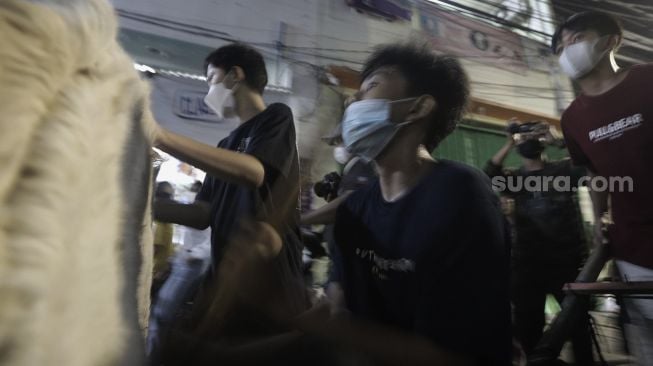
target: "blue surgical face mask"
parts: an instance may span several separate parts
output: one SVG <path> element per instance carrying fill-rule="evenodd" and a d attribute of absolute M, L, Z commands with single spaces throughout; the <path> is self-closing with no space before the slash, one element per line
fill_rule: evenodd
<path fill-rule="evenodd" d="M 392 103 L 401 102 L 417 99 L 418 98 L 408 98 L 399 100 L 392 101 L 385 99 L 371 99 L 354 102 L 346 109 L 342 122 L 342 136 L 344 145 L 349 152 L 360 157 L 367 162 L 374 160 L 390 142 L 402 126 L 411 122 L 394 123 L 390 120 Z"/>

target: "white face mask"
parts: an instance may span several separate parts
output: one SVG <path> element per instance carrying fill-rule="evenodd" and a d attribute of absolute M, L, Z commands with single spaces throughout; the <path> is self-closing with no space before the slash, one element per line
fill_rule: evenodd
<path fill-rule="evenodd" d="M 342 165 L 344 165 L 350 160 L 351 156 L 351 155 L 346 149 L 344 146 L 339 146 L 335 147 L 333 152 L 334 160 L 338 163 Z"/>
<path fill-rule="evenodd" d="M 597 44 L 606 37 L 601 37 L 594 40 L 579 42 L 565 47 L 559 59 L 559 63 L 563 72 L 573 79 L 578 79 L 591 72 L 598 63 L 609 50 L 597 50 Z"/>
<path fill-rule="evenodd" d="M 215 112 L 219 119 L 225 118 L 225 109 L 229 108 L 233 109 L 235 102 L 233 95 L 233 90 L 228 89 L 224 86 L 224 82 L 215 84 L 211 84 L 209 91 L 205 97 L 204 102 Z"/>

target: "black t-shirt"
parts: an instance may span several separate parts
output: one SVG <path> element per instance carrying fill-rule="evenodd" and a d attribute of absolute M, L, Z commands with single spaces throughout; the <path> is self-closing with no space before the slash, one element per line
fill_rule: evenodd
<path fill-rule="evenodd" d="M 283 240 L 283 248 L 277 259 L 280 270 L 286 275 L 294 277 L 301 277 L 302 247 L 299 237 L 299 166 L 295 131 L 292 113 L 287 105 L 276 103 L 269 106 L 262 112 L 239 126 L 228 136 L 218 143 L 218 147 L 251 155 L 261 161 L 265 170 L 264 182 L 260 188 L 254 189 L 226 182 L 207 174 L 202 189 L 195 199 L 211 203 L 212 255 L 213 273 L 218 273 L 215 269 L 219 264 L 228 241 L 243 222 L 247 220 L 256 220 L 268 222 L 276 228 Z"/>
<path fill-rule="evenodd" d="M 378 179 L 352 194 L 338 209 L 335 227 L 335 234 L 338 250 L 334 258 L 345 293 L 347 307 L 355 316 L 430 338 L 439 346 L 479 358 L 484 365 L 509 365 L 511 350 L 508 253 L 505 222 L 501 214 L 496 195 L 492 192 L 489 179 L 479 171 L 459 163 L 440 160 L 433 167 L 409 193 L 393 202 L 386 202 L 382 196 Z"/>
<path fill-rule="evenodd" d="M 338 193 L 339 195 L 345 192 L 355 190 L 365 185 L 377 175 L 371 163 L 365 162 L 358 157 L 354 157 L 347 163 L 343 169 L 342 175 L 342 179 L 339 186 Z"/>
<path fill-rule="evenodd" d="M 519 178 L 523 184 L 518 181 L 512 183 L 512 187 L 522 188 L 514 192 L 507 190 L 499 193 L 513 198 L 515 203 L 514 220 L 516 239 L 512 251 L 513 258 L 516 264 L 524 264 L 532 268 L 533 265 L 550 267 L 567 263 L 574 265 L 587 256 L 587 244 L 585 238 L 584 229 L 576 192 L 579 180 L 584 174 L 584 168 L 574 167 L 569 159 L 564 159 L 559 161 L 545 162 L 543 169 L 535 171 L 526 171 L 523 167 L 515 170 L 502 168 L 489 161 L 484 170 L 491 178 L 497 176 Z M 555 183 L 550 183 L 547 187 L 537 191 L 527 189 L 526 181 L 527 177 L 562 177 L 569 182 L 569 191 L 555 190 Z M 564 188 L 565 182 L 560 180 L 559 186 Z"/>

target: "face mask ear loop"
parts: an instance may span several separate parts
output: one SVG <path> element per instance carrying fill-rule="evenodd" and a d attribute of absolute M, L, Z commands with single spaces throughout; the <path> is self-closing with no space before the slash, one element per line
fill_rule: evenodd
<path fill-rule="evenodd" d="M 224 74 L 224 76 L 220 82 L 226 89 L 233 90 L 233 86 L 231 89 L 227 88 L 227 86 L 226 81 L 230 74 L 231 76 L 233 72 L 233 68 L 232 68 Z M 234 83 L 237 83 L 235 80 Z M 235 87 L 235 84 L 234 85 Z"/>
<path fill-rule="evenodd" d="M 237 80 L 234 80 L 234 83 L 231 89 L 232 95 L 235 95 L 235 93 L 239 87 L 241 81 Z"/>
<path fill-rule="evenodd" d="M 607 41 L 605 45 L 606 48 L 609 44 L 611 35 L 606 35 L 599 37 L 593 47 L 593 51 L 596 52 L 596 48 L 603 40 L 607 40 Z M 613 52 L 614 48 L 615 47 L 610 47 L 603 50 L 602 51 L 601 50 L 599 59 L 601 59 L 612 52 Z"/>
<path fill-rule="evenodd" d="M 227 89 L 230 91 L 232 100 L 234 104 L 233 108 L 236 108 L 237 100 L 236 96 L 236 92 L 239 86 L 241 81 L 233 80 L 234 83 L 231 89 Z M 227 73 L 223 79 L 223 85 L 226 87 L 225 81 L 228 75 L 231 74 L 233 79 L 235 76 L 235 72 L 233 68 L 228 72 Z"/>
<path fill-rule="evenodd" d="M 392 100 L 388 102 L 391 104 L 394 103 L 398 103 L 407 101 L 411 100 L 418 99 L 421 97 L 407 97 L 409 98 L 404 98 L 396 100 Z"/>
<path fill-rule="evenodd" d="M 407 120 L 403 122 L 397 124 L 397 127 L 402 127 L 415 123 L 415 120 Z M 421 96 L 420 97 L 416 97 L 406 98 L 398 101 L 404 101 L 413 99 L 417 100 L 422 97 Z M 410 108 L 409 110 L 409 115 L 410 113 Z M 413 108 L 412 106 L 411 109 Z"/>

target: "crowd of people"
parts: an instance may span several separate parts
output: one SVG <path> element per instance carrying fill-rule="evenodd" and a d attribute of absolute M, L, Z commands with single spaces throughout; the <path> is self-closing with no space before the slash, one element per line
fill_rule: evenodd
<path fill-rule="evenodd" d="M 624 281 L 653 281 L 653 175 L 647 164 L 653 160 L 653 128 L 647 120 L 653 113 L 647 90 L 653 83 L 653 69 L 648 64 L 619 69 L 613 57 L 623 37 L 619 22 L 610 15 L 594 11 L 576 14 L 560 25 L 551 43 L 563 71 L 577 83 L 581 92 L 561 117 L 563 137 L 545 123 L 511 121 L 505 145 L 487 162 L 484 171 L 431 155 L 464 116 L 470 93 L 468 76 L 456 58 L 437 55 L 427 48 L 409 43 L 379 46 L 364 65 L 359 90 L 349 99 L 338 130 L 328 141 L 336 146 L 335 157 L 345 168 L 341 186 L 321 209 L 299 216 L 299 163 L 293 115 L 289 107 L 280 103 L 265 105 L 262 94 L 268 80 L 262 55 L 245 44 L 230 44 L 216 50 L 205 59 L 206 76 L 210 89 L 204 101 L 220 116 L 237 115 L 241 124 L 214 147 L 158 127 L 154 144 L 162 150 L 208 173 L 193 203 L 175 203 L 162 185 L 152 208 L 157 221 L 211 230 L 209 264 L 186 265 L 171 275 L 154 297 L 148 344 L 151 365 L 260 364 L 279 359 L 289 364 L 510 365 L 521 350 L 529 357 L 543 334 L 545 295 L 563 299 L 563 284 L 574 281 L 592 248 L 607 242 Z M 303 278 L 301 225 L 325 224 L 331 266 L 325 299 L 310 297 Z M 653 365 L 653 299 L 625 298 L 622 307 L 628 316 L 627 339 L 639 365 Z M 591 236 L 585 232 L 576 194 L 582 176 L 598 177 L 632 177 L 635 187 L 627 192 L 591 189 L 596 228 Z M 498 189 L 494 179 L 530 178 L 571 177 L 570 189 Z M 594 365 L 589 317 L 580 317 L 572 335 L 576 365 Z M 568 149 L 571 159 L 548 161 L 543 153 L 547 144 Z M 502 165 L 513 147 L 522 158 L 522 166 L 509 170 Z M 514 209 L 507 220 L 498 197 L 514 201 Z"/>

